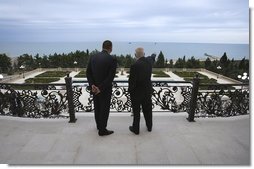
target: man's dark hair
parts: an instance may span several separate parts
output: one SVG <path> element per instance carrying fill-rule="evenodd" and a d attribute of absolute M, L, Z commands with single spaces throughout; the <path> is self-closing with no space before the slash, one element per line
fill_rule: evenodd
<path fill-rule="evenodd" d="M 111 49 L 112 47 L 112 42 L 108 40 L 107 40 L 103 42 L 102 48 L 105 49 Z"/>

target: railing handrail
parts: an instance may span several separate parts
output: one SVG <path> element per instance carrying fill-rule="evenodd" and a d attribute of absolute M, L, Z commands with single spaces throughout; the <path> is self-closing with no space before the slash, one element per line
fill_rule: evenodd
<path fill-rule="evenodd" d="M 155 82 L 170 83 L 193 83 L 190 81 L 177 81 L 167 80 L 169 81 L 165 80 L 153 80 L 151 81 L 152 83 Z M 88 81 L 86 80 L 73 80 L 73 83 L 88 83 Z M 128 83 L 128 80 L 115 80 L 112 82 L 119 83 Z"/>
<path fill-rule="evenodd" d="M 26 83 L 0 83 L 0 85 L 4 85 L 19 86 L 64 86 L 67 84 L 63 83 L 34 83 L 30 84 Z M 199 86 L 249 86 L 249 83 L 244 83 L 238 84 L 234 83 L 220 84 L 214 84 L 200 83 Z M 190 84 L 193 82 L 189 81 L 175 81 L 159 80 L 153 80 L 150 82 L 155 83 L 153 82 L 170 83 L 175 83 Z M 88 81 L 86 80 L 74 80 L 73 83 L 88 83 Z M 119 83 L 128 83 L 128 81 L 126 80 L 116 80 L 112 82 Z"/>
<path fill-rule="evenodd" d="M 19 86 L 54 86 L 52 85 L 57 86 L 64 86 L 67 84 L 63 83 L 31 83 L 33 84 L 25 83 L 0 83 L 0 85 L 4 85 Z"/>
<path fill-rule="evenodd" d="M 153 95 L 154 105 L 160 106 L 161 110 L 168 110 L 174 112 L 185 110 L 189 113 L 188 120 L 193 122 L 197 111 L 199 111 L 207 116 L 213 115 L 220 116 L 228 116 L 240 114 L 245 114 L 249 112 L 249 87 L 244 87 L 232 91 L 229 87 L 242 86 L 249 86 L 249 83 L 233 84 L 199 84 L 200 80 L 197 75 L 192 81 L 153 80 L 151 81 L 155 89 Z M 60 111 L 64 110 L 68 110 L 70 119 L 70 122 L 76 122 L 75 111 L 81 110 L 92 111 L 93 109 L 93 100 L 89 89 L 83 89 L 88 86 L 88 80 L 73 80 L 72 77 L 65 77 L 65 83 L 33 83 L 29 84 L 23 83 L 0 83 L 1 95 L 0 110 L 2 114 L 7 104 L 9 104 L 9 113 L 13 113 L 13 115 L 23 116 L 26 109 L 27 111 L 27 117 L 47 117 L 62 116 Z M 128 85 L 128 80 L 115 80 L 114 91 L 112 94 L 112 109 L 119 111 L 131 111 L 131 104 L 129 94 L 127 89 Z M 86 92 L 88 97 L 86 106 L 80 103 L 79 99 L 83 92 Z M 40 97 L 43 97 L 46 101 L 41 104 L 36 100 Z M 227 101 L 223 95 L 227 96 L 231 100 Z M 208 86 L 208 89 L 200 89 L 204 86 Z M 181 97 L 177 103 L 176 97 Z M 45 107 L 42 110 L 39 106 Z M 210 89 L 210 87 L 215 87 L 215 89 Z M 124 99 L 120 100 L 123 95 Z M 222 109 L 223 105 L 226 109 Z M 225 110 L 229 112 L 225 114 Z M 41 92 L 36 91 L 41 89 Z"/>
<path fill-rule="evenodd" d="M 239 83 L 237 84 L 233 83 L 227 84 L 209 84 L 201 83 L 200 82 L 199 87 L 202 86 L 249 86 L 249 83 L 243 83 L 239 84 Z"/>

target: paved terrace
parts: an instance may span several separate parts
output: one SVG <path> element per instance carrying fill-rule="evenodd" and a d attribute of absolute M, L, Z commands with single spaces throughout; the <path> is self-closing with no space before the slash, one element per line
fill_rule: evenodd
<path fill-rule="evenodd" d="M 154 113 L 154 127 L 151 133 L 147 132 L 144 123 L 143 116 L 141 119 L 141 134 L 137 136 L 128 131 L 128 126 L 132 123 L 132 118 L 129 113 L 121 114 L 111 113 L 108 128 L 116 131 L 113 135 L 101 137 L 97 135 L 97 131 L 94 124 L 93 114 L 77 114 L 78 121 L 74 124 L 69 124 L 67 119 L 31 119 L 0 116 L 0 163 L 15 164 L 136 164 L 199 164 L 203 165 L 210 164 L 229 164 L 250 165 L 250 120 L 249 115 L 225 118 L 198 118 L 195 123 L 191 123 L 186 120 L 187 114 L 185 113 L 176 114 L 164 113 Z"/>

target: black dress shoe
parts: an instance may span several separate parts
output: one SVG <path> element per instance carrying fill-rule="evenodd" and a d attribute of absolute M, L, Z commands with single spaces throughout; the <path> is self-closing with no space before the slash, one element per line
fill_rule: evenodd
<path fill-rule="evenodd" d="M 129 130 L 135 134 L 138 135 L 139 133 L 140 132 L 134 131 L 134 130 L 132 126 L 129 126 Z"/>
<path fill-rule="evenodd" d="M 152 128 L 147 128 L 148 132 L 151 132 L 152 130 Z"/>
<path fill-rule="evenodd" d="M 104 136 L 109 135 L 114 133 L 114 131 L 106 130 L 104 131 L 99 131 L 98 134 L 100 136 Z"/>

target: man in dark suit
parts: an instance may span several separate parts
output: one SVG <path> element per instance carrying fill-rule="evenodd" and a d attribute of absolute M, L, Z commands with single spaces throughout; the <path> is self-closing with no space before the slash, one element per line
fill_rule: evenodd
<path fill-rule="evenodd" d="M 103 48 L 102 52 L 100 52 L 90 57 L 87 68 L 86 73 L 89 84 L 90 87 L 93 94 L 94 108 L 95 115 L 95 119 L 98 131 L 99 136 L 109 135 L 113 133 L 113 131 L 107 130 L 107 123 L 109 115 L 112 90 L 112 83 L 115 76 L 117 63 L 115 58 L 113 58 L 110 54 L 112 51 L 112 42 L 107 40 L 103 42 L 102 48 Z"/>
<path fill-rule="evenodd" d="M 138 135 L 139 134 L 140 124 L 140 113 L 141 107 L 142 105 L 142 109 L 146 123 L 147 129 L 150 133 L 152 130 L 152 100 L 151 102 L 152 90 L 151 78 L 152 70 L 152 64 L 154 63 L 155 57 L 154 55 L 151 56 L 147 58 L 144 57 L 144 49 L 142 48 L 137 48 L 136 51 L 135 56 L 137 60 L 131 67 L 130 69 L 129 84 L 128 90 L 130 93 L 131 102 L 132 106 L 133 114 L 133 122 L 132 126 L 129 127 L 130 131 Z"/>

